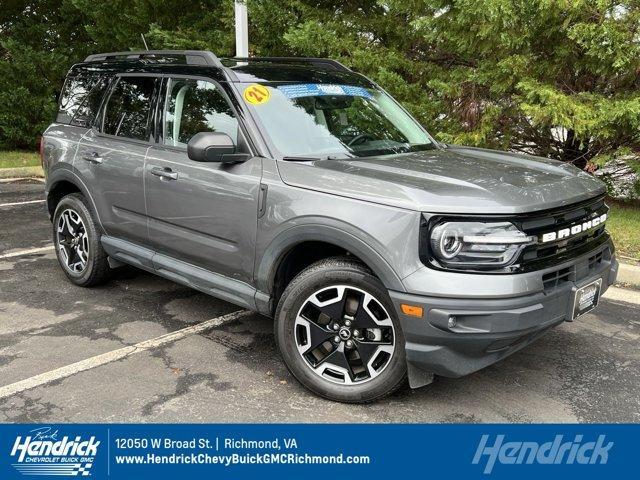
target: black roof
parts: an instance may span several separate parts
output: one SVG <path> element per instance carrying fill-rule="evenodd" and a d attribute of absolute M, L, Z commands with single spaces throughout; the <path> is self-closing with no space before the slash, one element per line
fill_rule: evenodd
<path fill-rule="evenodd" d="M 326 59 L 290 58 L 256 57 L 247 59 L 227 58 L 221 59 L 224 66 L 229 70 L 233 71 L 239 82 L 285 82 L 308 83 L 331 83 L 348 84 L 364 86 L 371 86 L 372 82 L 365 77 L 350 70 L 337 62 Z"/>
<path fill-rule="evenodd" d="M 276 57 L 218 58 L 209 51 L 192 51 L 164 50 L 157 51 L 117 52 L 91 55 L 82 63 L 75 65 L 72 69 L 71 74 L 76 70 L 115 73 L 144 73 L 185 74 L 211 77 L 219 81 L 250 82 L 334 83 L 371 86 L 372 82 L 365 77 L 352 71 L 335 60 L 303 57 Z"/>
<path fill-rule="evenodd" d="M 146 50 L 144 51 L 135 51 L 115 52 L 95 54 L 89 55 L 84 62 L 109 61 L 154 61 L 160 63 L 184 63 L 190 65 L 222 66 L 220 61 L 211 51 L 193 50 Z"/>

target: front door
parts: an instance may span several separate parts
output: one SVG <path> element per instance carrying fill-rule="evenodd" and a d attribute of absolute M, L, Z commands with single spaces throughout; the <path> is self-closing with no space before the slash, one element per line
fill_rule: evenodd
<path fill-rule="evenodd" d="M 204 80 L 172 78 L 165 81 L 159 143 L 148 150 L 144 176 L 150 241 L 157 252 L 248 284 L 252 283 L 259 189 L 262 170 L 261 158 L 254 157 L 244 163 L 230 164 L 195 162 L 188 158 L 186 149 L 189 139 L 197 133 L 207 131 L 224 132 L 232 138 L 236 145 L 245 144 L 235 114 L 217 84 Z"/>

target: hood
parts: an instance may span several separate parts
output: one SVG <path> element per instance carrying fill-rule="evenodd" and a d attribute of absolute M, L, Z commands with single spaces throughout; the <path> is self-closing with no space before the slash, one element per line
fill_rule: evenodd
<path fill-rule="evenodd" d="M 283 182 L 292 186 L 413 210 L 436 213 L 493 214 L 520 213 L 554 208 L 578 202 L 605 193 L 604 184 L 589 174 L 567 164 L 543 158 L 475 148 L 450 146 L 445 149 L 439 149 L 422 152 L 342 160 L 321 160 L 309 162 L 277 162 Z"/>

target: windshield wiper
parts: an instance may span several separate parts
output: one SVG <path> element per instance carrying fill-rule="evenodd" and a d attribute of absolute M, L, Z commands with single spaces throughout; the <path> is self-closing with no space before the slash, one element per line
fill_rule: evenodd
<path fill-rule="evenodd" d="M 317 157 L 292 156 L 286 156 L 282 158 L 284 159 L 282 160 L 295 162 L 316 161 L 323 160 L 323 158 Z"/>
<path fill-rule="evenodd" d="M 288 161 L 299 162 L 303 162 L 307 161 L 309 162 L 313 161 L 330 160 L 346 160 L 354 157 L 338 157 L 327 155 L 328 156 L 316 157 L 294 156 L 287 156 L 283 157 L 283 160 Z"/>

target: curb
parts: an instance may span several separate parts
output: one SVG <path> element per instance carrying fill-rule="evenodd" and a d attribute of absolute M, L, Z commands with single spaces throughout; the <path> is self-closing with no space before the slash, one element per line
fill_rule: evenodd
<path fill-rule="evenodd" d="M 616 282 L 622 284 L 632 286 L 636 288 L 640 288 L 640 266 L 632 265 L 625 263 L 619 263 L 618 273 Z"/>
<path fill-rule="evenodd" d="M 4 168 L 0 169 L 0 179 L 9 178 L 44 178 L 44 172 L 40 166 L 34 166 L 32 167 Z"/>

